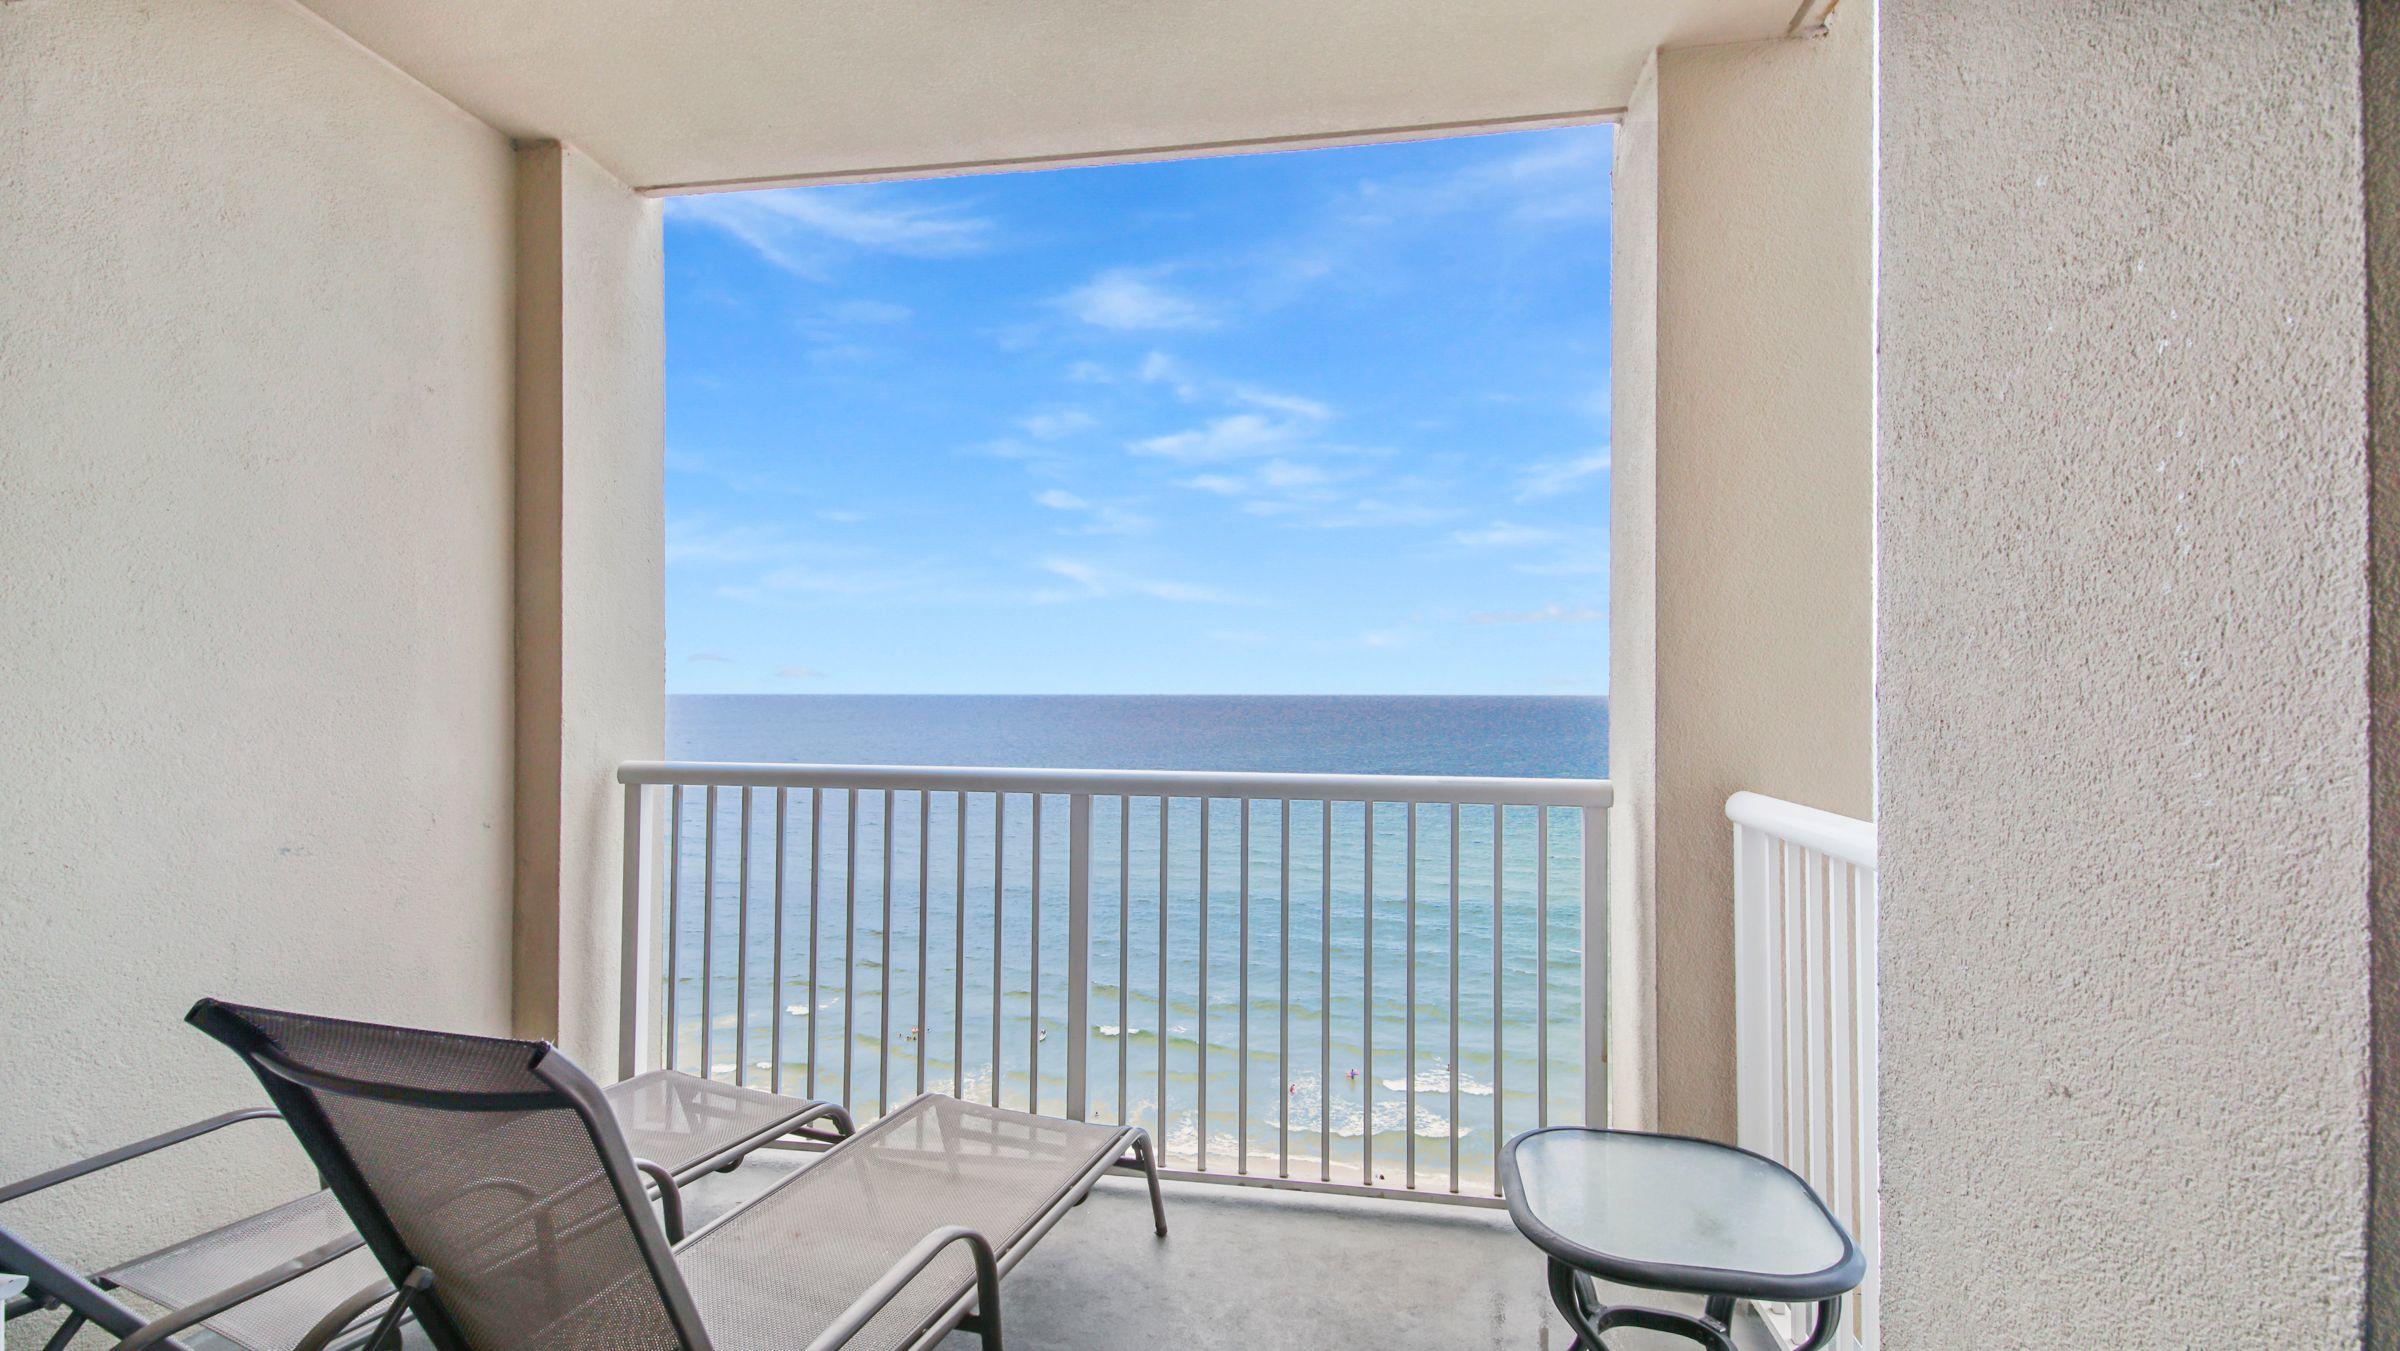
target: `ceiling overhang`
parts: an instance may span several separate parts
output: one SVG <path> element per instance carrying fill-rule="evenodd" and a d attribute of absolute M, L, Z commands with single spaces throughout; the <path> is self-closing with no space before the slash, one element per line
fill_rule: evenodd
<path fill-rule="evenodd" d="M 1478 132 L 1602 119 L 1620 110 L 1653 49 L 1784 36 L 1819 20 L 1825 1 L 1703 0 L 1147 0 L 492 0 L 473 5 L 412 0 L 298 0 L 360 43 L 508 136 L 569 142 L 639 191 L 664 194 L 847 179 L 913 176 Z"/>

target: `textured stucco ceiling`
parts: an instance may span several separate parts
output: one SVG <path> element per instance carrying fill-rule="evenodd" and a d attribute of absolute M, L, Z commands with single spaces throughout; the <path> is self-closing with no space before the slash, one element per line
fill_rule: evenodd
<path fill-rule="evenodd" d="M 1794 22 L 1795 0 L 1077 0 L 495 0 L 470 5 L 414 0 L 299 0 L 373 51 L 513 137 L 565 139 L 638 188 L 665 190 L 1385 133 L 1407 129 L 1593 116 L 1619 109 L 1652 48 L 1779 36 Z"/>

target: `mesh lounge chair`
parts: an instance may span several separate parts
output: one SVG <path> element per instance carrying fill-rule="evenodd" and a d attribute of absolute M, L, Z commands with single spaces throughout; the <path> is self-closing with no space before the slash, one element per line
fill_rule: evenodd
<path fill-rule="evenodd" d="M 361 1318 L 392 1290 L 332 1191 L 320 1191 L 95 1273 L 77 1273 L 0 1226 L 0 1268 L 32 1277 L 31 1290 L 9 1303 L 8 1318 L 63 1305 L 69 1314 L 51 1345 L 63 1347 L 86 1322 L 139 1346 L 183 1347 L 179 1336 L 197 1326 L 247 1351 L 293 1351 L 338 1306 Z M 669 1071 L 654 1071 L 609 1087 L 604 1095 L 640 1170 L 658 1187 L 669 1233 L 681 1237 L 680 1185 L 708 1172 L 731 1168 L 758 1147 L 791 1136 L 826 1145 L 853 1132 L 843 1109 Z M 0 1188 L 0 1205 L 246 1121 L 279 1119 L 273 1109 L 252 1109 L 214 1117 Z M 124 1302 L 117 1292 L 128 1292 L 169 1312 L 151 1319 Z"/>
<path fill-rule="evenodd" d="M 1146 1173 L 1157 1233 L 1167 1232 L 1153 1152 L 1143 1130 L 1059 1120 L 928 1095 L 916 1098 L 739 1209 L 679 1243 L 672 1244 L 646 1202 L 635 1163 L 598 1087 L 547 1043 L 469 1037 L 347 1022 L 201 1001 L 188 1020 L 237 1051 L 258 1076 L 400 1292 L 367 1345 L 377 1351 L 405 1308 L 438 1351 L 865 1349 L 923 1348 L 959 1326 L 979 1332 L 987 1351 L 1000 1348 L 999 1278 L 1114 1166 Z"/>

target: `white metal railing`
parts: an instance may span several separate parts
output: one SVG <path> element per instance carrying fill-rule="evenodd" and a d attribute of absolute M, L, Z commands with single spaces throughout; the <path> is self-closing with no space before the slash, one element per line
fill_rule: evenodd
<path fill-rule="evenodd" d="M 622 1072 L 664 1065 L 841 1102 L 863 1121 L 926 1089 L 1152 1130 L 1168 1176 L 1487 1203 L 1496 1191 L 1495 1149 L 1509 1131 L 1556 1120 L 1605 1120 L 1605 844 L 1610 785 L 1594 780 L 634 762 L 619 767 L 626 815 Z"/>
<path fill-rule="evenodd" d="M 1874 824 L 1747 792 L 1733 795 L 1725 810 L 1734 827 L 1736 948 L 1738 1131 L 1741 1145 L 1783 1162 L 1816 1188 L 1859 1244 L 1867 1259 L 1867 1277 L 1843 1317 L 1845 1341 L 1870 1350 L 1878 1345 L 1880 1235 L 1878 1187 L 1877 860 Z"/>

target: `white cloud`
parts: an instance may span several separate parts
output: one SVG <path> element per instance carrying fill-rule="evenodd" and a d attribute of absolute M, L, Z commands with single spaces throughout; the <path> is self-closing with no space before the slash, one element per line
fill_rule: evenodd
<path fill-rule="evenodd" d="M 1119 572 L 1085 560 L 1052 557 L 1039 564 L 1043 572 L 1072 584 L 1073 590 L 1043 592 L 1034 598 L 1047 603 L 1078 599 L 1106 599 L 1133 596 L 1176 603 L 1222 605 L 1239 603 L 1237 598 L 1213 587 L 1148 578 Z"/>
<path fill-rule="evenodd" d="M 1167 385 L 1179 399 L 1189 402 L 1201 397 L 1202 385 L 1182 362 L 1165 353 L 1153 350 L 1147 354 L 1136 372 L 1136 377 L 1146 383 Z"/>
<path fill-rule="evenodd" d="M 864 324 L 891 324 L 902 323 L 914 317 L 915 310 L 905 305 L 870 299 L 855 299 L 837 303 L 827 308 L 827 317 L 841 322 Z"/>
<path fill-rule="evenodd" d="M 1129 446 L 1133 453 L 1191 463 L 1217 462 L 1270 454 L 1294 441 L 1299 429 L 1289 422 L 1278 421 L 1252 412 L 1217 417 L 1198 428 L 1136 441 Z"/>
<path fill-rule="evenodd" d="M 1020 419 L 1019 426 L 1028 434 L 1040 440 L 1059 440 L 1098 426 L 1098 419 L 1085 410 L 1069 408 L 1039 412 Z"/>
<path fill-rule="evenodd" d="M 1371 225 L 1471 211 L 1494 220 L 1537 226 L 1605 219 L 1610 209 L 1609 138 L 1605 131 L 1554 133 L 1537 140 L 1520 153 L 1485 160 L 1454 171 L 1366 181 L 1359 188 L 1352 215 L 1353 223 Z"/>
<path fill-rule="evenodd" d="M 1611 467 L 1612 457 L 1608 447 L 1590 453 L 1532 465 L 1521 471 L 1517 496 L 1522 501 L 1558 495 L 1581 487 L 1588 481 L 1606 473 Z"/>
<path fill-rule="evenodd" d="M 667 521 L 665 533 L 665 561 L 670 565 L 681 563 L 726 564 L 767 562 L 791 557 L 795 546 L 774 526 L 747 525 L 715 526 L 695 517 Z"/>
<path fill-rule="evenodd" d="M 1553 543 L 1562 538 L 1558 531 L 1546 528 L 1529 526 L 1505 521 L 1495 521 L 1491 525 L 1477 529 L 1454 531 L 1453 540 L 1464 547 L 1483 549 L 1525 548 Z"/>
<path fill-rule="evenodd" d="M 1092 535 L 1119 535 L 1140 533 L 1153 528 L 1155 522 L 1148 517 L 1115 504 L 1093 502 L 1067 490 L 1054 488 L 1036 494 L 1033 500 L 1039 505 L 1053 510 L 1080 516 L 1081 522 L 1072 528 L 1062 528 L 1061 533 Z"/>
<path fill-rule="evenodd" d="M 810 667 L 795 665 L 787 665 L 778 668 L 775 673 L 778 679 L 797 680 L 807 680 L 823 678 L 823 672 Z"/>
<path fill-rule="evenodd" d="M 1231 397 L 1242 403 L 1310 421 L 1323 421 L 1333 417 L 1333 410 L 1324 403 L 1299 396 L 1279 393 L 1250 386 L 1232 386 L 1229 392 Z"/>
<path fill-rule="evenodd" d="M 1548 624 L 1553 623 L 1574 624 L 1600 622 L 1607 618 L 1604 610 L 1588 606 L 1568 606 L 1554 603 L 1536 610 L 1512 612 L 1482 612 L 1469 615 L 1468 622 L 1481 625 Z"/>
<path fill-rule="evenodd" d="M 1092 326 L 1121 331 L 1196 329 L 1214 326 L 1215 317 L 1197 301 L 1158 284 L 1138 269 L 1120 268 L 1105 271 L 1061 298 L 1059 303 L 1075 317 Z"/>
<path fill-rule="evenodd" d="M 980 252 L 991 246 L 994 222 L 953 208 L 916 205 L 895 200 L 889 189 L 871 185 L 836 186 L 717 194 L 669 199 L 668 214 L 716 228 L 743 242 L 775 266 L 811 280 L 825 279 L 831 259 L 846 250 L 924 257 L 953 257 Z"/>

